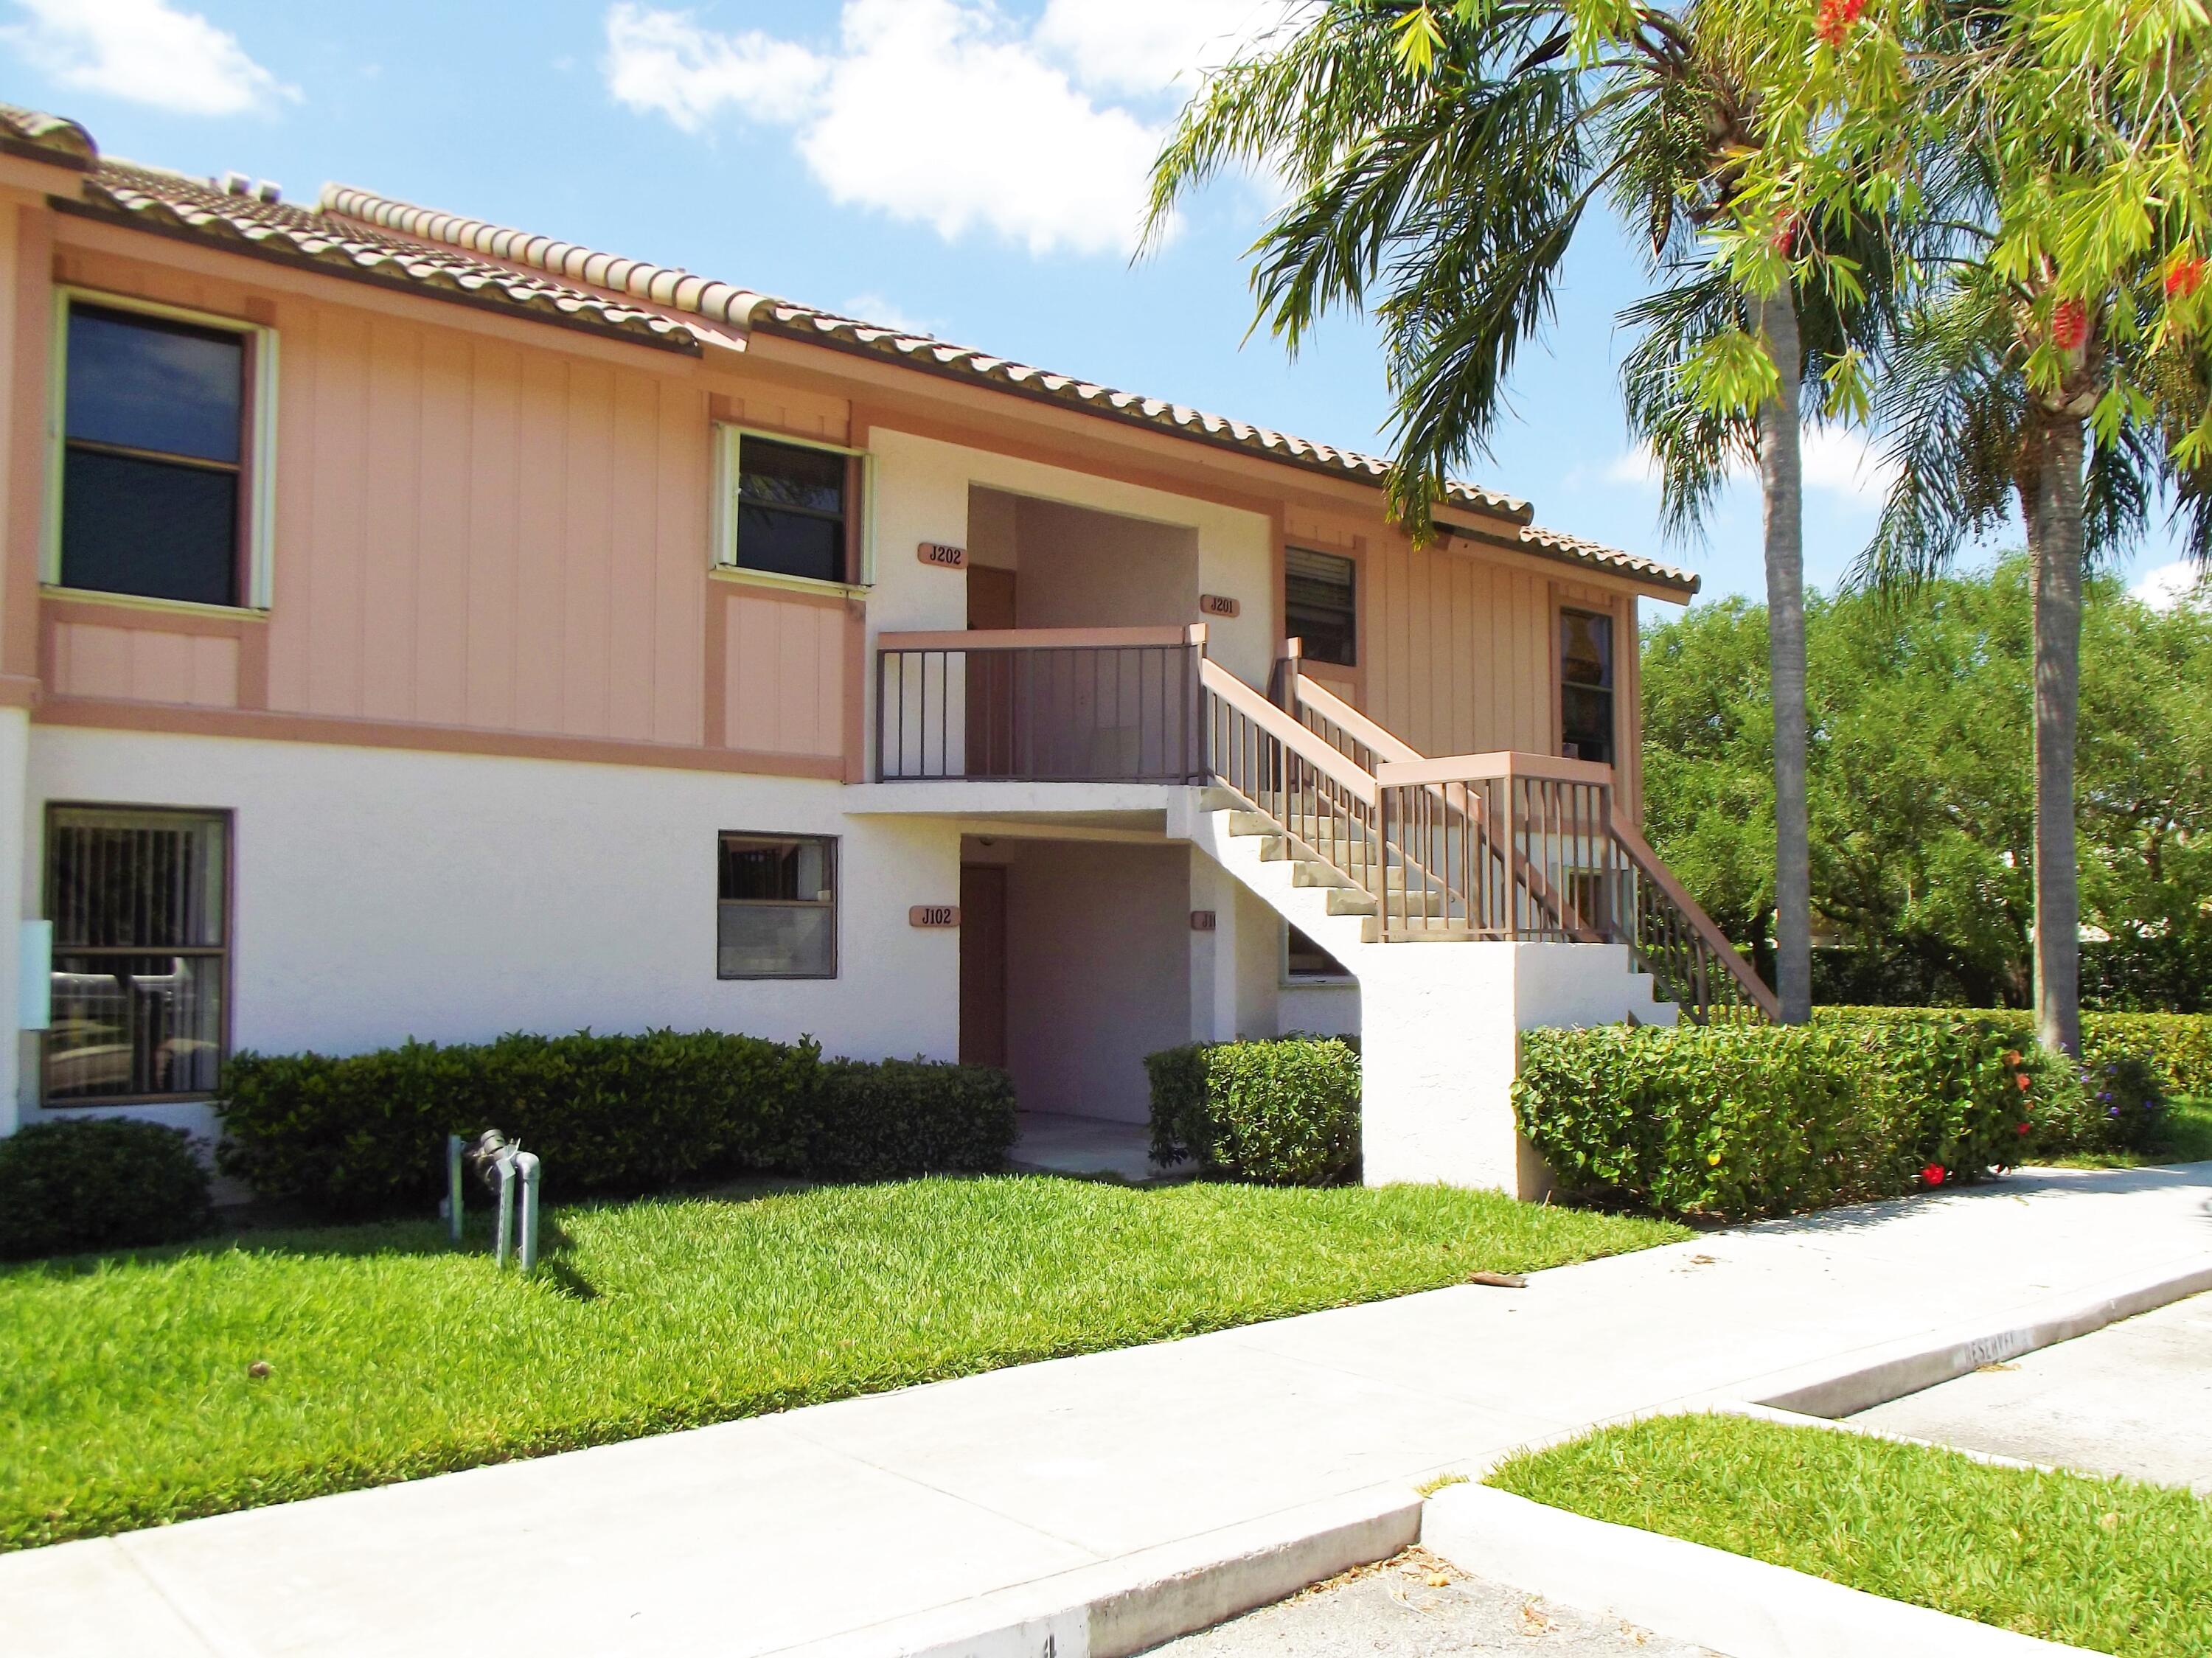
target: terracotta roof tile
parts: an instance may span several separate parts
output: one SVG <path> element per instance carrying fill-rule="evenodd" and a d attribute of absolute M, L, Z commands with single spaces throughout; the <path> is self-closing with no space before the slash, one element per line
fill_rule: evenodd
<path fill-rule="evenodd" d="M 334 185 L 325 187 L 318 208 L 306 209 L 169 172 L 100 158 L 89 134 L 74 122 L 0 105 L 0 145 L 88 169 L 76 210 L 359 279 L 392 283 L 661 347 L 696 352 L 702 341 L 754 330 L 866 355 L 1379 486 L 1389 471 L 1387 460 L 1029 366 L 975 349 L 775 298 L 726 282 Z M 1534 525 L 1528 503 L 1480 485 L 1453 480 L 1444 503 L 1513 526 L 1517 544 L 1540 556 L 1638 578 L 1688 595 L 1698 588 L 1696 576 L 1657 562 Z"/>
<path fill-rule="evenodd" d="M 0 103 L 0 148 L 76 167 L 89 167 L 98 157 L 97 147 L 88 131 L 74 121 L 60 117 Z"/>
<path fill-rule="evenodd" d="M 81 210 L 324 269 L 343 276 L 398 283 L 592 330 L 638 337 L 648 343 L 696 351 L 698 340 L 681 320 L 607 298 L 604 295 L 464 255 L 435 244 L 375 234 L 320 211 L 233 191 L 186 176 L 122 161 L 100 161 L 85 179 Z"/>

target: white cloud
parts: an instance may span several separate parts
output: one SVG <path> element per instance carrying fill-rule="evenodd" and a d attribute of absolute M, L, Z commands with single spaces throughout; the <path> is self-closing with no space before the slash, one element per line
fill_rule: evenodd
<path fill-rule="evenodd" d="M 1851 428 L 1835 427 L 1808 427 L 1803 433 L 1801 451 L 1801 470 L 1804 489 L 1838 496 L 1871 510 L 1878 509 L 1896 477 L 1896 467 L 1877 452 L 1865 435 Z"/>
<path fill-rule="evenodd" d="M 301 96 L 250 57 L 234 34 L 164 0 L 15 0 L 29 20 L 0 31 L 0 40 L 65 87 L 112 96 L 183 114 L 228 117 Z"/>
<path fill-rule="evenodd" d="M 1863 434 L 1846 428 L 1807 426 L 1801 435 L 1801 475 L 1803 490 L 1835 496 L 1870 511 L 1878 509 L 1896 473 Z M 1656 491 L 1662 481 L 1658 462 L 1649 443 L 1640 442 L 1608 462 L 1602 474 L 1605 483 Z M 1741 467 L 1731 470 L 1731 483 L 1756 486 L 1756 473 Z"/>
<path fill-rule="evenodd" d="M 803 46 L 775 39 L 757 30 L 721 36 L 699 27 L 687 14 L 621 3 L 606 15 L 608 86 L 616 98 L 636 111 L 660 112 L 684 131 L 699 131 L 724 106 L 736 106 L 752 118 L 775 123 L 796 122 L 815 108 L 828 66 Z"/>
<path fill-rule="evenodd" d="M 2134 596 L 2157 610 L 2171 610 L 2185 604 L 2212 604 L 2212 586 L 2197 565 L 2185 560 L 2154 568 L 2142 575 L 2130 590 Z"/>
<path fill-rule="evenodd" d="M 1094 89 L 1141 94 L 1176 88 L 1188 92 L 1197 73 L 1221 66 L 1246 46 L 1296 22 L 1312 8 L 1304 0 L 1048 0 L 1033 37 L 1039 50 L 1064 65 L 1077 81 Z"/>
<path fill-rule="evenodd" d="M 872 291 L 853 297 L 843 306 L 843 314 L 863 322 L 915 336 L 942 337 L 942 331 L 937 325 L 920 319 L 895 302 Z"/>
<path fill-rule="evenodd" d="M 691 15 L 623 0 L 607 12 L 607 86 L 620 102 L 696 133 L 725 113 L 790 131 L 796 152 L 834 200 L 927 224 L 950 240 L 981 227 L 1032 252 L 1126 252 L 1133 248 L 1146 205 L 1148 172 L 1173 111 L 1172 100 L 1147 100 L 1140 111 L 1111 101 L 1105 94 L 1159 90 L 1180 68 L 1216 63 L 1285 15 L 1286 0 L 1054 0 L 1035 25 L 1017 25 L 988 0 L 844 0 L 836 44 L 820 47 L 753 30 L 724 34 L 702 27 Z"/>

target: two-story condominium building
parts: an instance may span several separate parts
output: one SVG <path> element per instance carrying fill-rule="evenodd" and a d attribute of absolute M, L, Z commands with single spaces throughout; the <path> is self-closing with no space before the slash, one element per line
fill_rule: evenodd
<path fill-rule="evenodd" d="M 1419 547 L 1384 521 L 1380 462 L 623 258 L 333 186 L 309 210 L 239 177 L 211 182 L 105 160 L 73 122 L 0 110 L 0 866 L 16 866 L 23 948 L 0 994 L 21 1011 L 0 1087 L 6 1117 L 121 1108 L 204 1129 L 224 1054 L 665 1025 L 819 1038 L 829 1051 L 1004 1064 L 1030 1110 L 1140 1120 L 1146 1053 L 1196 1038 L 1334 1029 L 1364 1037 L 1369 1176 L 1480 1181 L 1522 1190 L 1505 1099 L 1518 1029 L 1541 1023 L 1670 1017 L 1764 997 L 1638 837 L 1637 602 L 1684 602 L 1695 579 L 1652 561 L 1535 527 L 1523 502 L 1455 486 Z"/>

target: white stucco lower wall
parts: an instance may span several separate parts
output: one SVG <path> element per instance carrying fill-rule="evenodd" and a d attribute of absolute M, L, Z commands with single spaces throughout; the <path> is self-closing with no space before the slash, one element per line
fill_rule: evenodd
<path fill-rule="evenodd" d="M 416 1038 L 473 1042 L 512 1030 L 714 1029 L 788 1040 L 811 1034 L 830 1051 L 863 1058 L 957 1055 L 958 932 L 910 928 L 909 905 L 957 902 L 959 834 L 945 822 L 846 816 L 837 783 L 644 768 L 33 726 L 21 823 L 23 914 L 41 914 L 44 809 L 49 800 L 228 809 L 234 821 L 231 1005 L 234 1048 L 353 1053 Z M 839 975 L 826 981 L 722 981 L 716 977 L 717 835 L 724 829 L 823 834 L 839 836 Z M 204 1129 L 205 1108 L 143 1110 L 143 1114 Z M 36 1079 L 27 1066 L 21 1096 L 35 1099 Z"/>
<path fill-rule="evenodd" d="M 1357 962 L 1364 1008 L 1362 1127 L 1364 1179 L 1370 1185 L 1409 1181 L 1497 1188 L 1523 1198 L 1540 1198 L 1549 1187 L 1549 1175 L 1518 1133 L 1510 1091 L 1517 1072 L 1519 1032 L 1545 1027 L 1584 1027 L 1622 1023 L 1631 1014 L 1644 1023 L 1673 1024 L 1676 1010 L 1654 999 L 1652 980 L 1632 970 L 1626 945 L 1482 943 L 1378 946 L 1362 950 Z"/>

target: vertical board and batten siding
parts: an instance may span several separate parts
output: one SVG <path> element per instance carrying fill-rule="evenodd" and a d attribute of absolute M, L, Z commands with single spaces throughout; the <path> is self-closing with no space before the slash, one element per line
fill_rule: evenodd
<path fill-rule="evenodd" d="M 575 737 L 683 744 L 701 741 L 707 467 L 704 397 L 679 380 L 326 306 L 288 302 L 281 320 L 276 551 L 270 623 L 270 708 L 281 712 Z"/>
<path fill-rule="evenodd" d="M 849 623 L 843 606 L 789 600 L 764 592 L 738 590 L 709 599 L 726 605 L 725 743 L 730 749 L 830 756 L 841 755 L 845 748 L 846 643 Z"/>
<path fill-rule="evenodd" d="M 848 616 L 843 605 L 729 584 L 708 574 L 713 420 L 842 442 L 849 406 L 822 393 L 748 386 L 725 375 L 566 350 L 549 331 L 546 344 L 292 295 L 255 301 L 244 286 L 80 248 L 65 250 L 57 277 L 70 284 L 275 324 L 279 346 L 277 470 L 270 611 L 249 634 L 88 600 L 50 605 L 45 665 L 52 695 L 546 737 L 726 748 L 768 756 L 836 756 L 846 746 Z"/>
<path fill-rule="evenodd" d="M 1624 803 L 1633 811 L 1638 793 L 1635 606 L 1633 601 L 1607 589 L 1486 558 L 1449 537 L 1421 550 L 1385 527 L 1362 534 L 1345 520 L 1291 513 L 1284 526 L 1286 542 L 1352 558 L 1358 566 L 1361 661 L 1355 671 L 1315 663 L 1309 671 L 1419 750 L 1432 756 L 1507 750 L 1549 754 L 1559 750 L 1556 614 L 1559 604 L 1584 606 L 1615 616 L 1619 701 L 1625 762 L 1620 772 Z"/>

